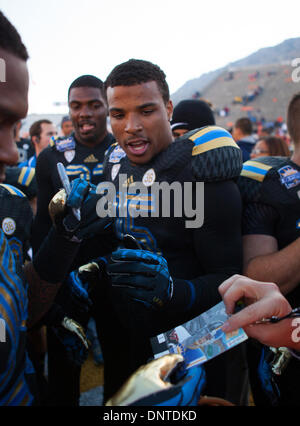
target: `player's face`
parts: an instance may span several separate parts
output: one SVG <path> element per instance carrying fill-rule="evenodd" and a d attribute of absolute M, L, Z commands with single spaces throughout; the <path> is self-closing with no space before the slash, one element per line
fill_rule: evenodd
<path fill-rule="evenodd" d="M 5 68 L 6 81 L 4 82 L 0 81 L 0 182 L 3 182 L 5 178 L 5 166 L 17 164 L 18 159 L 18 153 L 16 145 L 14 141 L 14 128 L 17 121 L 26 116 L 28 108 L 28 72 L 26 62 L 18 58 L 2 49 L 0 49 L 0 58 L 4 60 Z"/>
<path fill-rule="evenodd" d="M 144 164 L 148 162 L 156 155 L 160 152 L 166 149 L 173 139 L 170 124 L 173 108 L 171 100 L 165 103 L 155 81 L 152 81 L 131 86 L 122 86 L 108 87 L 107 91 L 107 95 L 111 125 L 113 133 L 119 145 L 123 148 L 131 162 L 135 164 Z"/>
<path fill-rule="evenodd" d="M 69 97 L 69 108 L 70 116 L 74 126 L 75 137 L 82 143 L 88 145 L 94 145 L 102 141 L 107 132 L 106 124 L 107 112 L 107 106 L 100 89 L 92 87 L 79 87 L 77 88 L 72 88 Z"/>
<path fill-rule="evenodd" d="M 174 138 L 176 139 L 182 136 L 188 132 L 190 130 L 184 129 L 176 129 L 172 131 Z"/>
<path fill-rule="evenodd" d="M 73 125 L 71 119 L 70 121 L 66 121 L 62 124 L 61 128 L 62 128 L 63 135 L 66 136 L 70 135 L 73 130 Z"/>
<path fill-rule="evenodd" d="M 41 131 L 39 140 L 39 144 L 40 150 L 42 150 L 48 146 L 50 142 L 51 137 L 52 137 L 57 135 L 57 131 L 55 126 L 52 124 L 46 123 L 42 123 L 41 126 Z"/>

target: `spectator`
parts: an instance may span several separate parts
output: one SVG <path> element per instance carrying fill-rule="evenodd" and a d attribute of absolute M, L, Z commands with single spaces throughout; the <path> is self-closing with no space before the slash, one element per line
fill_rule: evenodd
<path fill-rule="evenodd" d="M 35 154 L 31 157 L 30 157 L 28 161 L 20 163 L 19 167 L 29 166 L 27 167 L 36 167 L 36 162 L 39 155 L 49 144 L 52 137 L 57 135 L 56 129 L 53 123 L 47 119 L 43 119 L 37 121 L 32 124 L 29 131 L 31 140 L 35 150 Z"/>
<path fill-rule="evenodd" d="M 61 125 L 62 136 L 69 136 L 73 131 L 74 130 L 72 121 L 69 116 L 65 116 L 62 118 Z"/>
<path fill-rule="evenodd" d="M 251 159 L 267 156 L 280 156 L 289 157 L 291 154 L 286 142 L 282 138 L 275 137 L 269 136 L 271 137 L 265 137 L 260 139 L 255 145 L 250 155 Z"/>
<path fill-rule="evenodd" d="M 234 125 L 232 134 L 233 138 L 241 149 L 243 158 L 243 162 L 247 161 L 250 157 L 251 152 L 254 146 L 256 141 L 252 134 L 253 130 L 252 128 L 252 124 L 250 119 L 246 117 L 237 120 Z"/>
<path fill-rule="evenodd" d="M 211 109 L 207 103 L 201 100 L 182 100 L 174 109 L 171 124 L 172 133 L 175 138 L 177 138 L 183 135 L 189 131 L 209 125 L 214 125 L 215 121 L 213 113 Z"/>
<path fill-rule="evenodd" d="M 22 125 L 22 120 L 19 120 L 16 124 L 14 129 L 15 141 L 16 142 L 19 154 L 19 158 L 18 163 L 24 162 L 28 161 L 30 157 L 34 155 L 34 149 L 30 140 L 31 139 L 24 138 L 20 136 L 20 132 Z"/>

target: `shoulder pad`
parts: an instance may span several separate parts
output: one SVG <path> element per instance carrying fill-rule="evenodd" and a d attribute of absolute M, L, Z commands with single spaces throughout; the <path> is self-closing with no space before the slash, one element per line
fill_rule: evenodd
<path fill-rule="evenodd" d="M 286 163 L 287 159 L 283 157 L 273 157 L 269 156 L 267 157 L 260 157 L 256 159 L 246 161 L 243 165 L 242 171 L 237 183 L 241 192 L 242 198 L 245 202 L 258 202 L 260 195 L 261 186 L 264 181 L 266 177 L 273 169 L 278 167 L 285 163 Z"/>
<path fill-rule="evenodd" d="M 35 168 L 31 167 L 23 166 L 25 167 L 7 167 L 6 172 L 6 178 L 4 183 L 15 187 L 23 192 L 30 199 L 37 195 L 37 185 L 36 181 Z"/>
<path fill-rule="evenodd" d="M 14 186 L 7 184 L 0 184 L 0 197 L 1 203 L 0 222 L 0 226 L 6 237 L 9 241 L 9 245 L 17 260 L 19 260 L 22 266 L 26 253 L 29 248 L 29 243 L 33 218 L 33 213 L 28 199 L 24 193 Z"/>
<path fill-rule="evenodd" d="M 111 154 L 114 149 L 118 144 L 116 141 L 115 143 L 113 143 L 109 146 L 105 152 L 104 156 L 107 157 Z"/>
<path fill-rule="evenodd" d="M 125 152 L 120 146 L 118 143 L 115 143 L 111 145 L 107 151 L 107 161 L 110 163 L 118 163 L 120 162 L 122 158 L 126 157 L 126 153 Z"/>
<path fill-rule="evenodd" d="M 261 182 L 263 182 L 265 178 L 268 173 L 272 168 L 276 168 L 282 165 L 287 162 L 287 158 L 283 157 L 273 157 L 270 156 L 266 157 L 260 157 L 256 159 L 246 161 L 243 165 L 241 176 L 254 180 Z"/>
<path fill-rule="evenodd" d="M 50 141 L 50 145 L 58 151 L 61 152 L 69 151 L 70 150 L 74 150 L 76 147 L 76 143 L 74 138 L 71 134 L 71 136 L 63 137 L 60 136 L 56 137 L 52 137 Z"/>
<path fill-rule="evenodd" d="M 7 184 L 0 184 L 0 196 L 4 196 L 8 194 L 14 195 L 23 198 L 27 196 L 22 192 L 22 191 L 15 187 L 11 185 Z"/>
<path fill-rule="evenodd" d="M 242 166 L 242 156 L 241 151 L 229 132 L 222 128 L 217 126 L 207 126 L 200 129 L 196 129 L 186 134 L 185 137 L 194 143 L 192 150 L 192 170 L 197 179 L 202 179 L 206 181 L 218 181 L 236 178 L 239 176 Z"/>

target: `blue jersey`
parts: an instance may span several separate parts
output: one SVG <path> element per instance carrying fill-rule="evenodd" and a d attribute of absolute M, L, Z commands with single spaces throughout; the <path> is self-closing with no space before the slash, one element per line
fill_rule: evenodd
<path fill-rule="evenodd" d="M 32 372 L 32 367 L 26 353 L 26 339 L 27 299 L 27 292 L 22 279 L 17 272 L 16 260 L 2 229 L 0 229 L 0 255 L 1 259 L 0 272 L 0 374 L 0 406 L 22 406 L 31 405 L 33 401 L 33 397 L 29 390 L 26 380 L 26 374 Z"/>
<path fill-rule="evenodd" d="M 28 200 L 24 193 L 14 186 L 6 184 L 0 184 L 0 256 L 1 260 L 0 271 L 0 406 L 32 405 L 33 397 L 29 390 L 26 380 L 27 374 L 33 373 L 32 365 L 26 354 L 26 332 L 27 306 L 28 302 L 27 295 L 27 289 L 23 279 L 22 265 L 29 242 L 31 225 L 33 217 Z"/>

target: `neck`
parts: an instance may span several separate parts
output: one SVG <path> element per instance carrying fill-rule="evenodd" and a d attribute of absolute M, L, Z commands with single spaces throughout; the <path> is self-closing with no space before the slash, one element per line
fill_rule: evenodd
<path fill-rule="evenodd" d="M 75 139 L 81 143 L 81 144 L 86 146 L 91 147 L 95 146 L 101 143 L 107 135 L 109 133 L 106 131 L 105 133 L 100 136 L 96 137 L 92 139 L 87 140 L 83 140 L 80 136 L 75 134 Z"/>

